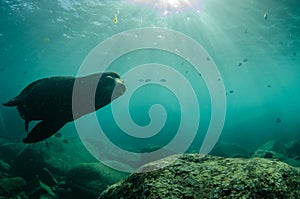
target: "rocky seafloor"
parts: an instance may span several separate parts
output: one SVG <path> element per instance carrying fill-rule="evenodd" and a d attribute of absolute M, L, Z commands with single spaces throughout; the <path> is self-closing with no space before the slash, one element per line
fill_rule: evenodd
<path fill-rule="evenodd" d="M 111 185 L 119 181 L 128 175 L 128 173 L 119 172 L 108 167 L 93 158 L 84 147 L 79 140 L 71 138 L 67 139 L 63 139 L 52 137 L 49 140 L 34 144 L 26 145 L 22 143 L 14 143 L 0 138 L 0 198 L 41 199 L 56 199 L 97 198 L 101 192 Z"/>
<path fill-rule="evenodd" d="M 235 144 L 227 143 L 218 143 L 210 155 L 202 156 L 195 154 L 173 155 L 160 160 L 148 163 L 131 174 L 116 171 L 95 160 L 84 147 L 79 140 L 72 138 L 62 138 L 52 137 L 46 141 L 29 145 L 11 142 L 0 138 L 0 198 L 48 199 L 105 198 L 126 198 L 130 199 L 139 198 L 225 198 L 300 198 L 300 142 L 295 140 L 285 143 L 270 141 L 253 151 L 248 151 Z"/>
<path fill-rule="evenodd" d="M 184 155 L 174 155 L 155 162 L 150 163 L 141 167 L 138 171 L 122 181 L 113 185 L 107 189 L 100 195 L 99 199 L 125 198 L 138 199 L 147 198 L 151 199 L 158 198 L 183 198 L 212 198 L 216 199 L 221 198 L 300 198 L 300 170 L 292 167 L 282 162 L 259 158 L 248 159 L 234 158 L 226 158 L 211 156 L 206 156 L 202 157 L 198 154 L 186 154 Z M 155 171 L 149 172 L 144 172 L 155 168 L 159 168 L 170 161 L 171 164 Z"/>

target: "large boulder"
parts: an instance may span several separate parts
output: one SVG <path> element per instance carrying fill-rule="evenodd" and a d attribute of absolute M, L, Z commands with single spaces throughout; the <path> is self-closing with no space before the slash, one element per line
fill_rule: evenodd
<path fill-rule="evenodd" d="M 67 175 L 66 182 L 67 186 L 71 188 L 71 194 L 68 196 L 71 198 L 97 198 L 98 195 L 110 185 L 115 183 L 128 176 L 128 174 L 114 170 L 99 162 L 95 163 L 82 163 L 78 165 L 71 169 Z"/>
<path fill-rule="evenodd" d="M 96 162 L 95 158 L 92 157 L 79 140 L 68 138 L 70 139 L 53 137 L 49 139 L 42 142 L 37 143 L 28 145 L 14 158 L 14 162 L 12 165 L 12 171 L 14 175 L 23 177 L 26 179 L 30 179 L 33 177 L 44 168 L 48 168 L 53 174 L 58 175 L 66 175 L 69 170 L 73 167 L 79 163 L 84 162 Z"/>
<path fill-rule="evenodd" d="M 229 158 L 225 158 L 210 156 L 201 156 L 198 154 L 186 154 L 184 155 L 174 155 L 161 160 L 150 163 L 144 166 L 124 180 L 106 189 L 99 197 L 99 199 L 126 198 L 135 199 L 148 198 L 146 199 L 163 198 L 231 198 L 299 198 L 300 194 L 300 170 L 281 162 L 268 159 L 256 158 L 251 159 Z M 150 170 L 157 169 L 153 171 Z"/>

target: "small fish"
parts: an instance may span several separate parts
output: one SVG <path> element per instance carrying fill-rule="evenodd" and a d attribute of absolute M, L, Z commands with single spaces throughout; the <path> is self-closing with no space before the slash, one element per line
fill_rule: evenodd
<path fill-rule="evenodd" d="M 45 145 L 48 150 L 50 147 L 49 141 L 48 143 L 46 140 Z"/>
<path fill-rule="evenodd" d="M 58 138 L 62 137 L 62 134 L 60 133 L 56 133 L 54 136 Z"/>
<path fill-rule="evenodd" d="M 238 65 L 238 66 L 242 66 L 242 65 L 241 61 Z"/>
<path fill-rule="evenodd" d="M 117 17 L 114 17 L 113 22 L 115 24 L 119 23 L 118 22 L 118 21 Z"/>
<path fill-rule="evenodd" d="M 281 120 L 278 116 L 276 119 L 276 123 L 281 123 Z"/>
<path fill-rule="evenodd" d="M 293 56 L 296 56 L 296 52 L 293 52 Z"/>
<path fill-rule="evenodd" d="M 145 82 L 150 82 L 152 80 L 150 79 L 146 79 Z"/>
<path fill-rule="evenodd" d="M 45 44 L 46 42 L 47 44 L 50 40 L 50 38 L 46 37 L 44 39 Z"/>
<path fill-rule="evenodd" d="M 246 28 L 244 32 L 246 35 L 248 32 L 248 28 Z"/>
<path fill-rule="evenodd" d="M 265 13 L 264 15 L 264 19 L 267 20 L 268 18 L 268 13 Z"/>
<path fill-rule="evenodd" d="M 243 59 L 243 62 L 248 62 L 248 59 Z"/>
<path fill-rule="evenodd" d="M 271 88 L 271 85 L 267 85 L 268 88 Z"/>
<path fill-rule="evenodd" d="M 208 57 L 205 59 L 208 61 L 210 61 L 210 58 Z"/>
<path fill-rule="evenodd" d="M 232 90 L 231 89 L 229 93 L 231 93 L 231 94 L 235 92 Z"/>
<path fill-rule="evenodd" d="M 160 82 L 166 82 L 168 80 L 164 79 L 161 79 Z"/>
<path fill-rule="evenodd" d="M 112 21 L 113 21 L 114 24 L 117 24 L 118 22 L 118 20 L 117 15 L 120 13 L 116 14 L 115 15 L 115 16 Z"/>

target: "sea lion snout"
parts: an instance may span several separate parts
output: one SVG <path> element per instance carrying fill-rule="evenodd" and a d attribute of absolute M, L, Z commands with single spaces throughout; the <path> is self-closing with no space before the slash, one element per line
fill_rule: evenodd
<path fill-rule="evenodd" d="M 126 87 L 123 80 L 118 78 L 115 79 L 116 84 L 115 85 L 115 89 L 119 91 L 123 94 L 126 90 Z"/>
<path fill-rule="evenodd" d="M 126 87 L 123 80 L 119 78 L 114 78 L 114 86 L 112 94 L 112 99 L 114 99 L 124 94 L 126 90 Z"/>

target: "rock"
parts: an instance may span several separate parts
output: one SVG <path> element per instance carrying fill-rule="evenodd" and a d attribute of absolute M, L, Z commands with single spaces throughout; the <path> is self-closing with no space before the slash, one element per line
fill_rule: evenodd
<path fill-rule="evenodd" d="M 46 160 L 46 159 L 50 157 L 46 150 L 38 145 L 27 145 L 17 156 L 14 160 L 14 164 L 12 166 L 12 171 L 15 176 L 19 176 L 23 177 L 27 180 L 33 178 L 38 173 L 36 172 L 40 172 L 42 168 L 47 167 Z"/>
<path fill-rule="evenodd" d="M 293 157 L 294 160 L 300 161 L 300 155 Z"/>
<path fill-rule="evenodd" d="M 256 150 L 258 150 L 273 151 L 280 154 L 285 154 L 285 148 L 283 144 L 281 144 L 283 143 L 275 140 L 271 140 L 267 142 L 263 145 Z"/>
<path fill-rule="evenodd" d="M 255 158 L 253 159 L 225 158 L 210 156 L 201 156 L 198 154 L 187 154 L 183 155 L 174 155 L 161 160 L 150 163 L 144 166 L 124 180 L 113 185 L 104 191 L 99 197 L 99 199 L 115 198 L 132 199 L 148 198 L 146 199 L 163 198 L 208 198 L 212 199 L 225 198 L 292 198 L 298 198 L 300 194 L 300 170 L 281 162 L 268 159 Z M 159 169 L 154 171 L 150 172 L 153 168 Z M 167 163 L 169 166 L 161 167 Z"/>
<path fill-rule="evenodd" d="M 286 149 L 284 148 L 288 146 L 295 146 L 293 145 L 284 145 L 274 141 L 270 141 L 265 144 L 257 149 L 256 151 L 252 153 L 250 157 L 253 158 L 259 157 L 260 158 L 266 158 L 279 160 L 293 166 L 299 167 L 300 165 L 300 160 L 298 160 L 293 157 L 289 157 Z"/>
<path fill-rule="evenodd" d="M 11 168 L 11 166 L 7 163 L 4 161 L 0 160 L 0 178 L 8 177 L 9 176 L 9 172 Z"/>
<path fill-rule="evenodd" d="M 285 144 L 284 146 L 286 151 L 286 155 L 289 157 L 295 157 L 300 155 L 300 141 L 296 140 L 292 140 L 294 141 L 291 141 Z"/>
<path fill-rule="evenodd" d="M 217 143 L 217 144 L 212 150 L 209 154 L 209 155 L 225 157 L 249 157 L 250 152 L 248 151 L 244 148 L 237 144 L 233 143 L 219 142 L 221 143 Z"/>
<path fill-rule="evenodd" d="M 58 183 L 56 179 L 53 175 L 47 168 L 43 168 L 39 174 L 39 176 L 38 176 L 40 181 L 41 181 L 45 184 L 50 187 L 54 187 L 58 186 Z"/>
<path fill-rule="evenodd" d="M 25 191 L 23 191 L 15 197 L 17 198 L 15 199 L 31 199 L 26 195 Z"/>
<path fill-rule="evenodd" d="M 2 160 L 0 160 L 0 172 L 3 172 L 8 173 L 10 171 L 11 167 L 8 163 Z"/>
<path fill-rule="evenodd" d="M 66 181 L 67 185 L 72 188 L 72 196 L 79 198 L 95 198 L 105 189 L 110 185 L 119 181 L 124 178 L 129 174 L 123 173 L 112 169 L 106 166 L 99 162 L 97 163 L 83 163 L 76 166 L 70 170 L 67 176 Z"/>
<path fill-rule="evenodd" d="M 30 180 L 26 187 L 26 192 L 27 196 L 28 196 L 32 199 L 38 199 L 42 196 L 44 198 L 46 197 L 50 198 L 54 198 L 55 196 L 55 194 L 51 188 L 52 187 L 47 186 L 47 185 L 40 181 L 38 177 L 34 177 L 31 181 Z"/>
<path fill-rule="evenodd" d="M 5 177 L 0 179 L 0 196 L 10 197 L 14 197 L 18 195 L 19 193 L 23 191 L 25 186 L 26 186 L 26 183 L 24 179 L 20 177 L 10 177 L 12 178 Z"/>
<path fill-rule="evenodd" d="M 42 142 L 37 143 L 28 145 L 14 158 L 14 162 L 12 165 L 12 171 L 14 175 L 23 177 L 26 179 L 30 179 L 40 172 L 45 168 L 49 169 L 54 175 L 66 175 L 69 170 L 73 167 L 79 163 L 84 162 L 96 162 L 95 158 L 91 156 L 79 140 L 72 139 L 70 138 L 67 144 L 63 140 L 67 138 L 62 139 L 60 138 L 52 137 L 47 140 Z"/>
<path fill-rule="evenodd" d="M 0 178 L 9 177 L 9 175 L 7 173 L 3 172 L 0 171 Z"/>
<path fill-rule="evenodd" d="M 278 160 L 283 161 L 287 158 L 283 155 L 274 151 L 271 151 L 259 149 L 257 150 L 252 154 L 251 153 L 251 158 L 265 158 Z"/>
<path fill-rule="evenodd" d="M 24 148 L 24 144 L 21 143 L 17 143 L 11 142 L 5 139 L 0 138 L 0 158 L 1 160 L 10 161 L 15 158 L 20 151 Z"/>

